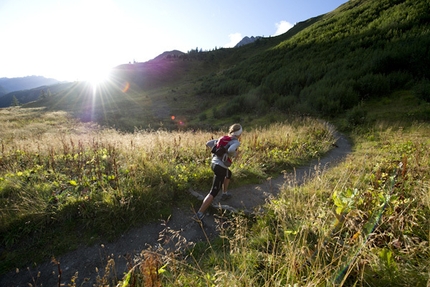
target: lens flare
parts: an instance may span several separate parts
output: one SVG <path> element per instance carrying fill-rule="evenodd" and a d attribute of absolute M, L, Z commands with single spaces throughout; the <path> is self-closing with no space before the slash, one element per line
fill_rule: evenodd
<path fill-rule="evenodd" d="M 130 87 L 130 83 L 127 81 L 127 83 L 126 81 L 122 90 L 123 93 L 126 93 Z"/>

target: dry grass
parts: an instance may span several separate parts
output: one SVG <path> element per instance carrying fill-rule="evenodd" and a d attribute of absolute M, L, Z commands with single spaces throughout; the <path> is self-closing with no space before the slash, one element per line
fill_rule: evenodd
<path fill-rule="evenodd" d="M 404 128 L 381 122 L 370 129 L 358 131 L 354 136 L 355 150 L 345 162 L 327 171 L 321 171 L 303 186 L 292 185 L 286 186 L 279 197 L 266 206 L 266 214 L 252 220 L 239 216 L 225 218 L 220 239 L 205 244 L 191 245 L 177 233 L 172 235 L 178 243 L 174 248 L 144 251 L 130 266 L 130 271 L 122 282 L 123 286 L 290 286 L 424 286 L 428 280 L 429 236 L 430 200 L 429 185 L 430 142 L 428 138 L 430 127 L 426 124 L 417 124 Z M 118 215 L 122 208 L 115 209 L 118 194 L 128 209 L 135 208 L 127 199 L 128 193 L 145 185 L 148 189 L 183 190 L 190 184 L 207 183 L 209 156 L 203 144 L 210 138 L 222 135 L 202 131 L 190 132 L 140 131 L 130 134 L 100 128 L 94 125 L 77 123 L 63 114 L 44 114 L 37 111 L 12 110 L 0 111 L 5 128 L 1 130 L 3 166 L 17 166 L 11 155 L 21 160 L 20 168 L 2 173 L 2 200 L 9 199 L 6 195 L 13 186 L 11 178 L 19 178 L 18 173 L 35 169 L 34 156 L 51 159 L 58 167 L 68 155 L 88 155 L 87 161 L 94 159 L 100 163 L 86 167 L 101 176 L 97 183 L 111 195 L 104 198 Z M 242 140 L 241 155 L 234 168 L 244 181 L 251 175 L 267 176 L 276 166 L 287 167 L 327 150 L 332 140 L 331 128 L 323 123 L 309 119 L 245 130 Z M 32 206 L 50 206 L 47 202 L 33 194 L 44 194 L 41 187 L 32 190 L 25 186 L 25 181 L 19 181 L 20 192 L 16 193 L 22 204 L 14 206 L 19 216 L 28 211 L 36 213 Z M 85 186 L 85 181 L 75 173 L 68 174 L 60 168 L 55 174 L 67 174 L 62 183 L 66 183 L 69 193 L 73 190 L 79 191 L 72 200 L 78 201 L 85 196 L 78 187 Z M 13 221 L 1 241 L 12 248 L 17 240 Z M 99 284 L 117 284 L 119 279 L 100 278 Z M 3 220 L 13 214 L 4 206 L 1 210 Z M 98 224 L 111 228 L 107 223 L 110 219 L 103 218 Z M 103 216 L 102 208 L 94 206 L 97 216 Z M 93 220 L 92 214 L 83 214 L 82 220 Z M 103 175 L 111 176 L 116 180 L 103 182 Z M 79 160 L 72 160 L 68 164 L 79 166 Z M 97 188 L 90 193 L 97 199 Z M 67 184 L 73 178 L 77 186 Z M 10 116 L 12 112 L 19 114 L 16 118 Z M 53 190 L 45 187 L 49 194 Z"/>
<path fill-rule="evenodd" d="M 2 245 L 6 248 L 5 256 L 16 254 L 12 258 L 29 258 L 19 255 L 27 251 L 17 247 L 45 241 L 44 236 L 58 236 L 65 232 L 70 233 L 74 225 L 83 227 L 82 234 L 66 237 L 71 242 L 61 241 L 61 246 L 49 244 L 45 248 L 37 248 L 39 255 L 34 255 L 34 261 L 48 253 L 61 253 L 61 249 L 76 244 L 75 240 L 92 242 L 101 236 L 111 238 L 136 224 L 161 217 L 167 218 L 171 206 L 189 198 L 188 188 L 206 188 L 212 175 L 209 166 L 211 154 L 205 146 L 207 140 L 221 136 L 224 132 L 215 133 L 200 131 L 137 130 L 133 133 L 125 133 L 111 129 L 105 129 L 90 123 L 81 123 L 61 112 L 48 113 L 40 109 L 26 109 L 14 108 L 0 110 L 1 133 L 0 170 L 0 223 Z M 310 119 L 302 119 L 291 122 L 274 124 L 268 127 L 251 128 L 246 126 L 241 142 L 241 154 L 233 168 L 236 176 L 231 186 L 258 181 L 325 152 L 330 148 L 333 138 L 331 128 L 322 122 Z M 23 263 L 10 261 L 4 264 L 15 266 Z M 32 239 L 35 229 L 40 239 Z M 128 218 L 125 225 L 123 218 Z M 135 210 L 141 210 L 137 215 Z"/>
<path fill-rule="evenodd" d="M 355 150 L 343 163 L 329 170 L 319 172 L 318 176 L 303 186 L 291 185 L 285 186 L 280 196 L 266 206 L 266 213 L 252 221 L 239 215 L 231 217 L 222 225 L 221 238 L 217 241 L 209 243 L 203 248 L 198 246 L 184 259 L 178 258 L 177 253 L 164 254 L 160 264 L 166 264 L 158 273 L 164 286 L 400 286 L 427 286 L 429 281 L 428 268 L 430 264 L 429 231 L 430 206 L 429 197 L 430 141 L 427 136 L 430 130 L 429 124 L 418 124 L 407 129 L 382 123 L 365 133 L 358 133 L 354 136 Z M 173 259 L 182 262 L 170 265 Z M 133 273 L 138 278 L 142 273 Z"/>

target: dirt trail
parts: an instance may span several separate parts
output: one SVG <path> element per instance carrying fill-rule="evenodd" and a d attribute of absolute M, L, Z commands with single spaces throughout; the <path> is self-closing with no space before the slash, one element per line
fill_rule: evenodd
<path fill-rule="evenodd" d="M 61 272 L 61 283 L 67 285 L 77 271 L 78 273 L 77 286 L 92 286 L 96 281 L 98 275 L 103 276 L 107 260 L 112 257 L 115 261 L 116 274 L 121 277 L 127 269 L 127 258 L 131 258 L 150 246 L 154 247 L 160 242 L 166 246 L 175 242 L 168 234 L 164 236 L 163 241 L 159 241 L 160 233 L 167 229 L 178 233 L 190 243 L 206 240 L 217 235 L 217 224 L 212 214 L 208 213 L 204 219 L 204 230 L 190 219 L 193 213 L 192 209 L 186 210 L 175 208 L 172 212 L 172 216 L 167 223 L 157 222 L 136 228 L 121 236 L 117 241 L 88 247 L 83 247 L 69 253 L 55 258 L 60 262 Z M 285 184 L 302 184 L 317 172 L 321 172 L 343 160 L 351 150 L 351 143 L 342 135 L 338 135 L 338 139 L 331 151 L 322 158 L 313 160 L 309 164 L 295 169 L 294 173 L 290 173 L 268 180 L 263 183 L 244 186 L 229 190 L 234 197 L 220 204 L 218 197 L 214 200 L 213 207 L 219 209 L 220 205 L 224 209 L 233 211 L 240 210 L 250 213 L 254 212 L 270 198 L 278 195 L 281 186 Z M 37 266 L 3 275 L 0 279 L 0 286 L 8 287 L 29 286 L 58 286 L 58 266 L 49 261 Z M 206 192 L 189 191 L 201 200 L 205 196 Z"/>

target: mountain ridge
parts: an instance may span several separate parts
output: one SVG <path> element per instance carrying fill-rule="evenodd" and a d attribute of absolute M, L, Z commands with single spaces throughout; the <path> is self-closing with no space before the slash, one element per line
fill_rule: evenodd
<path fill-rule="evenodd" d="M 17 77 L 12 78 L 4 77 L 0 78 L 0 86 L 8 93 L 16 91 L 30 89 L 35 88 L 41 86 L 46 86 L 62 82 L 53 78 L 48 78 L 41 76 L 31 75 L 33 76 Z"/>
<path fill-rule="evenodd" d="M 235 48 L 239 47 L 253 43 L 259 39 L 264 38 L 260 36 L 252 36 L 250 37 L 246 36 L 234 46 Z"/>

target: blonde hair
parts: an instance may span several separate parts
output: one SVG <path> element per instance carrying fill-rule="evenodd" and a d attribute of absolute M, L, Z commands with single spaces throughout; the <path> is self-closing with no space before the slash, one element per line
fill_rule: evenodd
<path fill-rule="evenodd" d="M 232 125 L 231 125 L 229 129 L 229 134 L 232 135 L 240 136 L 242 132 L 242 126 L 240 124 L 236 123 Z"/>

